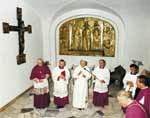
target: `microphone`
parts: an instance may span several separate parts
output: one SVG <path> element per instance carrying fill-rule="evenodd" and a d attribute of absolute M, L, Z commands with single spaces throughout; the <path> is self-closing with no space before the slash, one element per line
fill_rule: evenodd
<path fill-rule="evenodd" d="M 85 70 L 90 73 L 90 74 L 94 76 L 95 79 L 93 80 L 98 79 L 99 80 L 97 76 L 85 68 L 83 69 Z"/>
<path fill-rule="evenodd" d="M 95 75 L 91 72 L 85 68 L 83 69 L 85 70 L 91 74 L 92 75 L 96 77 L 96 75 Z"/>
<path fill-rule="evenodd" d="M 92 73 L 90 71 L 85 68 L 83 69 L 87 71 L 90 73 Z"/>

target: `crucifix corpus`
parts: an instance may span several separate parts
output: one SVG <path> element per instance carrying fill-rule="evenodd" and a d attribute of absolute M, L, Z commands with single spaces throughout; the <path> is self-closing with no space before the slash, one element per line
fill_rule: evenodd
<path fill-rule="evenodd" d="M 32 33 L 32 29 L 31 25 L 29 25 L 26 27 L 25 28 L 24 21 L 22 19 L 22 8 L 18 8 L 17 6 L 17 16 L 18 26 L 13 26 L 8 24 L 10 23 L 3 22 L 3 33 L 10 33 L 8 32 L 13 31 L 18 32 L 19 46 L 19 54 L 17 56 L 17 64 L 19 65 L 26 62 L 26 55 L 24 53 L 25 43 L 24 38 L 24 34 L 25 32 Z"/>

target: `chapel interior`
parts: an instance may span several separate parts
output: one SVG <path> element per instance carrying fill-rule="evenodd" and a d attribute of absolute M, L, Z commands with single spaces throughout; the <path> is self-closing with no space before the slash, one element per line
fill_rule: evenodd
<path fill-rule="evenodd" d="M 0 85 L 0 118 L 76 118 L 124 118 L 124 115 L 116 98 L 117 92 L 122 89 L 123 85 L 122 80 L 126 72 L 128 72 L 130 64 L 134 63 L 139 65 L 139 74 L 143 69 L 150 70 L 150 45 L 150 0 L 71 0 L 1 0 L 0 9 Z M 83 111 L 79 111 L 73 108 L 72 107 L 71 103 L 59 111 L 55 110 L 55 106 L 53 102 L 53 84 L 52 80 L 49 81 L 50 85 L 50 90 L 51 102 L 49 108 L 45 109 L 33 109 L 33 100 L 32 91 L 33 83 L 29 78 L 33 67 L 36 63 L 36 58 L 42 58 L 46 62 L 52 71 L 57 65 L 59 60 L 63 58 L 66 62 L 66 65 L 72 73 L 79 63 L 81 59 L 85 59 L 88 63 L 91 72 L 98 64 L 99 59 L 105 59 L 107 68 L 109 68 L 111 74 L 109 88 L 109 105 L 103 110 L 103 114 L 97 112 L 100 108 L 92 106 L 92 93 L 93 89 L 89 80 L 89 101 L 88 108 Z M 69 98 L 72 99 L 72 94 L 73 82 L 71 78 L 69 86 Z M 16 8 L 21 8 L 22 12 L 20 20 L 16 12 Z M 18 39 L 23 39 L 21 44 Z M 16 28 L 18 27 L 22 30 Z"/>

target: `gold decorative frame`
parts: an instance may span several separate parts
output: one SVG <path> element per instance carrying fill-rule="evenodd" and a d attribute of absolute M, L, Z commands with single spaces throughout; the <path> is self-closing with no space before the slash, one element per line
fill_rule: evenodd
<path fill-rule="evenodd" d="M 75 55 L 82 56 L 80 55 L 95 56 L 101 56 L 114 57 L 115 55 L 116 40 L 115 37 L 115 30 L 113 26 L 108 22 L 98 18 L 90 17 L 85 17 L 83 18 L 77 18 L 67 21 L 60 26 L 59 31 L 59 54 L 62 55 Z"/>

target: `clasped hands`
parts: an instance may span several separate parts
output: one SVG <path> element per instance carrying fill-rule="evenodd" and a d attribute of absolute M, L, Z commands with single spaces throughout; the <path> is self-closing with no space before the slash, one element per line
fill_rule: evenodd
<path fill-rule="evenodd" d="M 95 81 L 96 79 L 99 80 L 100 84 L 101 83 L 105 83 L 105 81 L 104 80 L 100 80 L 95 76 L 93 78 Z"/>
<path fill-rule="evenodd" d="M 82 73 L 82 77 L 85 78 L 87 76 L 84 74 L 83 73 L 81 70 L 78 74 L 80 76 Z"/>
<path fill-rule="evenodd" d="M 61 77 L 61 79 L 66 80 L 65 76 L 61 74 L 58 76 L 58 81 Z"/>

